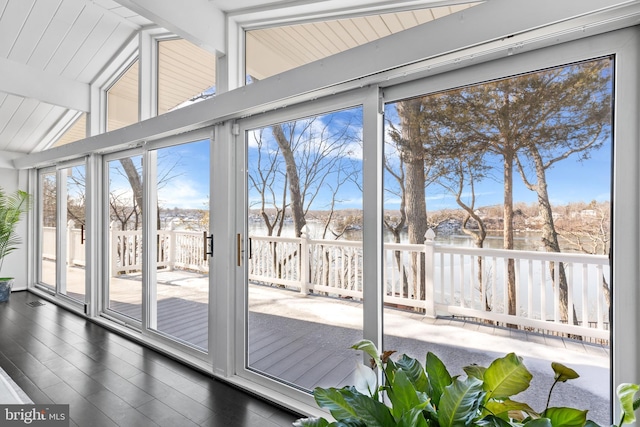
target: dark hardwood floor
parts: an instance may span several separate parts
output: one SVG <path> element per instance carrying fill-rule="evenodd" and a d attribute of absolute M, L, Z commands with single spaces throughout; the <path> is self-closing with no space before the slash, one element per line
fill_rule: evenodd
<path fill-rule="evenodd" d="M 70 405 L 71 425 L 96 427 L 105 426 L 169 426 L 173 427 L 204 426 L 257 426 L 264 427 L 289 426 L 298 416 L 250 395 L 225 383 L 211 378 L 143 346 L 139 345 L 27 292 L 12 293 L 9 302 L 0 304 L 0 365 L 36 404 L 61 403 Z M 29 302 L 44 301 L 44 305 L 31 306 Z"/>

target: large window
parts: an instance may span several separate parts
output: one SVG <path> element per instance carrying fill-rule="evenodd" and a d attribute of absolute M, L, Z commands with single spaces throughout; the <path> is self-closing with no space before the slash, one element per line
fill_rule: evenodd
<path fill-rule="evenodd" d="M 544 377 L 553 377 L 553 372 L 539 360 L 579 363 L 569 354 L 538 354 L 526 345 L 540 341 L 570 349 L 584 348 L 582 356 L 593 366 L 581 373 L 586 381 L 554 400 L 561 405 L 583 407 L 589 401 L 589 416 L 600 423 L 609 422 L 609 358 L 600 348 L 609 345 L 611 290 L 609 258 L 611 194 L 612 59 L 604 58 L 389 103 L 385 109 L 385 229 L 389 243 L 385 245 L 385 347 L 420 358 L 430 350 L 458 370 L 472 362 L 486 366 L 494 357 L 514 351 Z M 415 313 L 428 313 L 449 319 L 449 323 L 416 321 Z M 544 408 L 546 398 L 529 397 L 536 407 Z M 601 384 L 597 391 L 588 384 Z"/>
<path fill-rule="evenodd" d="M 363 337 L 362 293 L 363 289 L 362 258 L 362 107 L 325 114 L 251 129 L 246 132 L 248 170 L 248 227 L 247 282 L 245 286 L 247 336 L 243 366 L 308 391 L 318 386 L 342 386 L 353 382 L 353 368 L 358 356 L 348 348 Z"/>

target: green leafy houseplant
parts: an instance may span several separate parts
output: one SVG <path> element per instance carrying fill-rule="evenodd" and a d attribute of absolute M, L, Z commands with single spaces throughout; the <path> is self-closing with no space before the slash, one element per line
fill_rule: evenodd
<path fill-rule="evenodd" d="M 31 207 L 31 198 L 29 194 L 21 190 L 8 194 L 0 187 L 0 272 L 6 256 L 18 248 L 21 241 L 20 237 L 16 234 L 16 228 L 21 218 Z M 8 300 L 13 282 L 13 278 L 0 277 L 0 301 L 4 301 Z"/>
<path fill-rule="evenodd" d="M 315 388 L 314 397 L 319 406 L 328 410 L 336 421 L 330 422 L 323 418 L 305 418 L 297 420 L 293 425 L 299 427 L 459 427 L 470 426 L 493 427 L 523 426 L 532 427 L 596 427 L 596 423 L 587 420 L 587 411 L 565 407 L 550 407 L 551 394 L 556 384 L 580 377 L 575 371 L 558 363 L 552 363 L 555 381 L 550 390 L 546 408 L 541 412 L 537 412 L 526 403 L 516 401 L 511 398 L 529 387 L 532 376 L 523 363 L 522 358 L 512 353 L 494 360 L 488 367 L 473 365 L 463 368 L 467 377 L 451 376 L 443 362 L 432 353 L 428 353 L 424 368 L 416 359 L 403 355 L 395 361 L 390 359 L 391 351 L 380 354 L 372 342 L 364 340 L 355 344 L 352 348 L 363 351 L 372 358 L 371 368 L 360 364 L 356 371 L 356 385 L 339 388 Z M 619 387 L 618 394 L 624 414 L 620 424 L 633 422 L 635 410 L 640 402 L 634 400 L 638 385 L 629 384 Z M 379 386 L 376 367 L 384 378 L 383 384 Z"/>

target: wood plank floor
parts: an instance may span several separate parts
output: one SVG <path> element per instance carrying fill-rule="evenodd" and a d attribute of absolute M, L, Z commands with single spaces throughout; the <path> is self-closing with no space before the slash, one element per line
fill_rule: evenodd
<path fill-rule="evenodd" d="M 126 339 L 48 302 L 34 307 L 27 303 L 42 300 L 27 292 L 12 293 L 10 302 L 0 304 L 0 365 L 35 403 L 70 403 L 71 426 L 181 426 L 258 426 L 262 427 L 289 426 L 298 416 L 250 395 L 225 383 L 213 379 L 140 345 Z"/>

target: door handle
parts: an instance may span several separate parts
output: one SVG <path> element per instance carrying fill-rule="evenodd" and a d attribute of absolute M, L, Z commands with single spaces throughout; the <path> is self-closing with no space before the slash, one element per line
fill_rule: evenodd
<path fill-rule="evenodd" d="M 205 261 L 208 259 L 208 256 L 213 256 L 213 235 L 209 236 L 207 231 L 203 231 L 203 253 L 204 253 L 203 257 Z"/>

